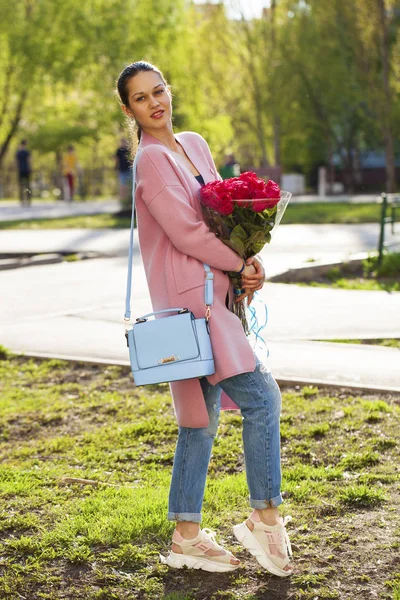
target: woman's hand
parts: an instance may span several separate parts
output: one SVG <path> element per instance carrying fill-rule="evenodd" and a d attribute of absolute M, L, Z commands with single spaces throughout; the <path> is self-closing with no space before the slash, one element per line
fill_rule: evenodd
<path fill-rule="evenodd" d="M 262 264 L 256 257 L 252 257 L 246 260 L 246 267 L 242 275 L 242 283 L 244 288 L 248 291 L 252 291 L 252 292 L 260 290 L 263 286 L 265 281 L 265 271 Z M 254 271 L 247 273 L 247 266 L 251 266 L 254 267 Z"/>
<path fill-rule="evenodd" d="M 235 298 L 235 302 L 238 302 L 247 297 L 249 306 L 251 302 L 255 291 L 261 290 L 265 281 L 265 271 L 261 262 L 256 257 L 252 257 L 246 260 L 246 266 L 242 274 L 242 284 L 245 289 L 245 293 Z"/>

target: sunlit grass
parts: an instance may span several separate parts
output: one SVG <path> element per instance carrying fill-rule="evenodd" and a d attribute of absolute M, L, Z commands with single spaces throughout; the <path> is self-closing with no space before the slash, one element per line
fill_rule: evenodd
<path fill-rule="evenodd" d="M 0 230 L 3 229 L 23 230 L 27 229 L 31 230 L 54 229 L 68 229 L 85 228 L 89 229 L 120 228 L 126 228 L 130 227 L 130 219 L 126 217 L 121 217 L 114 214 L 100 214 L 98 215 L 85 215 L 66 217 L 42 219 L 37 219 L 10 221 L 0 221 Z"/>
<path fill-rule="evenodd" d="M 378 223 L 380 218 L 380 213 L 381 209 L 380 205 L 371 203 L 357 204 L 338 202 L 329 203 L 297 203 L 289 204 L 282 219 L 282 224 L 335 224 Z"/>
<path fill-rule="evenodd" d="M 337 339 L 317 340 L 320 341 L 324 341 L 337 343 L 352 344 L 358 344 L 373 345 L 392 348 L 400 348 L 400 339 L 396 338 L 390 339 Z"/>
<path fill-rule="evenodd" d="M 205 579 L 203 574 L 170 571 L 159 562 L 159 554 L 167 553 L 173 526 L 166 518 L 168 491 L 177 430 L 167 385 L 135 389 L 127 368 L 71 365 L 62 361 L 36 361 L 7 356 L 5 348 L 0 365 L 0 546 L 0 598 L 18 597 L 73 600 L 138 598 L 145 600 L 199 600 L 205 597 L 255 599 L 269 596 L 274 582 L 235 544 L 229 527 L 248 516 L 248 493 L 243 464 L 240 415 L 223 413 L 211 464 L 204 505 L 204 525 L 216 529 L 224 537 L 226 546 L 246 561 L 246 569 L 226 576 Z M 344 563 L 328 558 L 340 547 L 351 553 L 351 566 L 346 563 L 347 579 L 368 575 L 362 543 L 355 545 L 352 524 L 367 522 L 371 515 L 390 514 L 392 519 L 385 529 L 385 538 L 395 544 L 395 530 L 400 528 L 398 498 L 399 474 L 393 467 L 399 459 L 398 428 L 400 406 L 391 398 L 326 394 L 313 385 L 297 390 L 287 390 L 283 395 L 282 432 L 283 491 L 287 494 L 282 511 L 295 517 L 289 529 L 295 549 L 296 576 L 290 585 L 293 593 L 303 598 L 334 598 L 343 574 Z M 382 559 L 377 581 L 389 594 L 390 566 Z M 377 524 L 375 543 L 377 547 L 382 531 Z M 370 525 L 364 535 L 373 535 L 374 527 Z"/>

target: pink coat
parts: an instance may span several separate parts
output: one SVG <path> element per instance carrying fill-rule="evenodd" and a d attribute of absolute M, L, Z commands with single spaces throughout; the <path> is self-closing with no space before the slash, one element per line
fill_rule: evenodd
<path fill-rule="evenodd" d="M 200 185 L 181 157 L 166 147 L 162 142 L 147 134 L 143 134 L 139 147 L 140 154 L 137 167 L 137 182 L 136 199 L 139 242 L 154 311 L 170 307 L 185 307 L 192 311 L 197 319 L 204 316 L 204 273 L 203 262 L 209 264 L 214 274 L 214 304 L 210 321 L 210 332 L 216 371 L 208 380 L 213 385 L 228 377 L 255 370 L 255 357 L 243 330 L 240 320 L 226 306 L 225 302 L 231 286 L 228 277 L 222 271 L 233 271 L 237 269 L 239 258 L 237 254 L 222 243 L 208 228 L 203 219 L 198 197 Z M 198 378 L 170 383 L 178 424 L 184 427 L 207 427 L 208 416 L 201 387 Z M 200 135 L 190 132 L 184 132 L 175 136 L 206 183 L 219 177 L 207 143 Z"/>

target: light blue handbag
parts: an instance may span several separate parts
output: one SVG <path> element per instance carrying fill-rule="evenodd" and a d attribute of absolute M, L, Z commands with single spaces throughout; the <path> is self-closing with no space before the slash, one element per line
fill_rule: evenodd
<path fill-rule="evenodd" d="M 135 202 L 136 180 L 136 167 L 139 154 L 137 153 L 133 164 L 132 201 L 132 214 L 130 236 L 128 264 L 125 317 L 126 330 L 125 334 L 128 346 L 132 373 L 136 385 L 142 385 L 151 384 L 203 377 L 215 373 L 215 369 L 209 330 L 209 320 L 213 303 L 213 280 L 214 276 L 208 265 L 204 264 L 205 274 L 205 317 L 197 319 L 187 308 L 170 308 L 146 314 L 136 319 L 135 323 L 131 323 L 131 300 Z M 157 317 L 165 314 L 169 316 Z"/>

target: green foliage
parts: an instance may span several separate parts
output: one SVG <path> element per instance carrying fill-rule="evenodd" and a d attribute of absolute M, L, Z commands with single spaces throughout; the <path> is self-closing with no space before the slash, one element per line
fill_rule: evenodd
<path fill-rule="evenodd" d="M 10 352 L 5 346 L 1 345 L 0 346 L 0 360 L 5 360 L 9 358 L 10 358 L 11 354 Z"/>
<path fill-rule="evenodd" d="M 364 467 L 376 464 L 379 462 L 379 454 L 374 452 L 368 451 L 365 453 L 350 453 L 345 456 L 340 462 L 341 466 L 348 470 L 356 470 L 364 468 Z"/>
<path fill-rule="evenodd" d="M 338 496 L 341 501 L 348 506 L 368 508 L 373 507 L 380 504 L 386 500 L 386 496 L 381 488 L 376 488 L 366 485 L 354 485 L 340 492 Z"/>
<path fill-rule="evenodd" d="M 375 277 L 394 277 L 399 276 L 400 270 L 400 253 L 396 252 L 390 253 L 384 253 L 381 265 L 378 265 L 378 256 L 371 256 L 363 262 L 364 269 L 365 275 L 371 275 Z"/>
<path fill-rule="evenodd" d="M 400 600 L 400 572 L 397 572 L 393 573 L 392 577 L 385 582 L 385 586 L 391 590 L 393 594 L 392 598 L 394 599 L 392 600 Z"/>
<path fill-rule="evenodd" d="M 184 2 L 180 0 L 159 0 L 156 4 L 145 0 L 93 0 L 89 3 L 67 0 L 62 3 L 49 0 L 21 2 L 11 9 L 8 0 L 0 0 L 0 88 L 4 92 L 0 104 L 0 144 L 10 166 L 16 137 L 27 136 L 35 150 L 35 167 L 48 164 L 48 154 L 57 152 L 70 142 L 78 143 L 80 160 L 87 166 L 98 160 L 112 161 L 123 118 L 113 94 L 114 82 L 121 69 L 134 60 L 143 58 L 158 64 L 171 83 L 174 96 L 174 120 L 177 130 L 192 129 L 206 136 L 219 165 L 227 153 L 234 153 L 243 167 L 282 164 L 285 170 L 299 170 L 308 174 L 320 164 L 331 162 L 335 152 L 345 170 L 346 184 L 351 187 L 355 182 L 354 156 L 361 150 L 381 147 L 388 127 L 398 139 L 400 126 L 399 79 L 400 38 L 397 34 L 399 21 L 393 0 L 385 0 L 388 28 L 389 96 L 382 83 L 382 28 L 375 0 L 338 0 L 331 2 L 285 0 L 273 1 L 260 19 L 229 20 L 222 4 Z"/>

